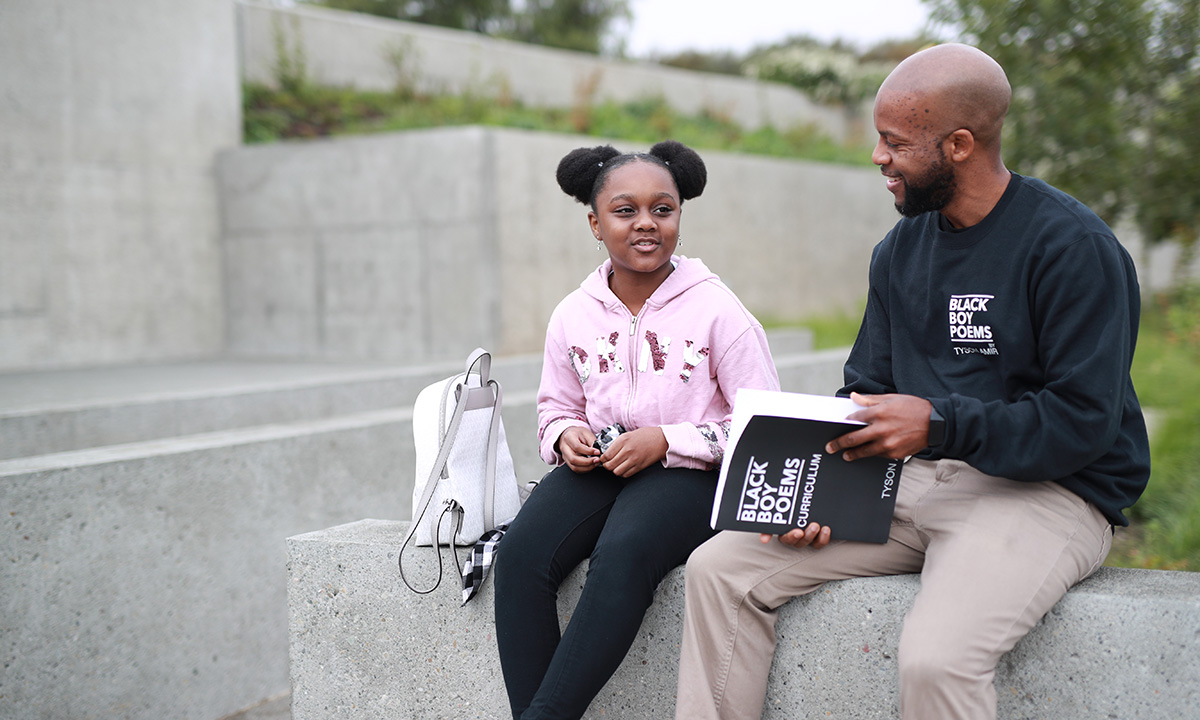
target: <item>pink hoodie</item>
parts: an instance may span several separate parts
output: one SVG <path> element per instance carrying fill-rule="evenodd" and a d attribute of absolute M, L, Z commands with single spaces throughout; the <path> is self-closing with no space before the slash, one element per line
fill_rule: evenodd
<path fill-rule="evenodd" d="M 779 381 L 762 327 L 734 294 L 700 260 L 674 256 L 675 269 L 646 302 L 638 316 L 633 316 L 607 285 L 612 261 L 606 261 L 556 307 L 549 322 L 538 402 L 540 454 L 548 464 L 563 463 L 554 446 L 562 432 L 570 426 L 585 426 L 596 432 L 616 422 L 630 430 L 648 426 L 661 426 L 669 446 L 664 466 L 716 470 L 720 465 L 726 444 L 733 401 L 738 387 L 779 390 Z"/>

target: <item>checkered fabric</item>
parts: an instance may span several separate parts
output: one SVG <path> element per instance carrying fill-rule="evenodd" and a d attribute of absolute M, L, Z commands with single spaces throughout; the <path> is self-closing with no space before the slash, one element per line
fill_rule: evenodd
<path fill-rule="evenodd" d="M 463 590 L 463 606 L 478 592 L 482 586 L 493 564 L 499 542 L 507 530 L 509 523 L 504 523 L 484 533 L 473 547 L 462 568 Z"/>

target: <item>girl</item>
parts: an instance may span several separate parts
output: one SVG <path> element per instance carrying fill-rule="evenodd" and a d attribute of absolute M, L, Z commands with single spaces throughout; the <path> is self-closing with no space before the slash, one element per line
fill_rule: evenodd
<path fill-rule="evenodd" d="M 619 665 L 634 640 L 660 580 L 712 534 L 709 518 L 736 388 L 780 389 L 762 327 L 727 287 L 698 260 L 676 255 L 682 202 L 700 195 L 706 183 L 706 167 L 695 151 L 670 140 L 656 145 L 646 154 L 622 154 L 610 146 L 575 149 L 561 160 L 556 177 L 564 192 L 590 207 L 588 219 L 598 247 L 606 247 L 609 258 L 555 309 L 549 322 L 538 402 L 541 457 L 557 467 L 545 477 L 508 529 L 494 569 L 497 639 L 504 676 L 514 719 L 579 718 Z M 560 582 L 584 559 L 590 560 L 585 587 L 566 630 L 560 635 L 556 599 Z M 620 433 L 604 451 L 595 446 L 598 432 L 616 425 Z"/>

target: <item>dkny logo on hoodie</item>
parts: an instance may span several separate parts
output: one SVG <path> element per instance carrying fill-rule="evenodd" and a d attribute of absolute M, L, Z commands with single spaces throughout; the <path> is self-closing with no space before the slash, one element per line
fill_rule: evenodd
<path fill-rule="evenodd" d="M 602 374 L 626 372 L 618 351 L 621 335 L 618 331 L 596 339 L 596 355 L 594 367 L 588 351 L 576 345 L 570 346 L 567 351 L 569 362 L 581 384 L 586 383 L 594 370 Z M 653 331 L 646 330 L 642 339 L 636 367 L 639 372 L 652 372 L 656 375 L 662 376 L 667 368 L 672 341 L 670 337 L 662 336 Z M 682 366 L 678 377 L 685 383 L 689 381 L 692 373 L 709 355 L 709 347 L 699 347 L 692 340 L 684 340 Z"/>

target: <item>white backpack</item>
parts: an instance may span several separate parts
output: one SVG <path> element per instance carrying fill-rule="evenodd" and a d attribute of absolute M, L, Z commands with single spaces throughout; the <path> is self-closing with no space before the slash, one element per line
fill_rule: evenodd
<path fill-rule="evenodd" d="M 428 386 L 419 393 L 413 409 L 413 427 L 416 455 L 416 474 L 412 502 L 412 522 L 401 549 L 401 556 L 410 539 L 420 546 L 473 545 L 485 532 L 509 521 L 517 514 L 522 502 L 501 417 L 502 391 L 498 382 L 490 377 L 491 355 L 478 347 L 469 355 L 465 371 Z M 439 553 L 439 584 L 441 575 L 441 561 Z M 449 514 L 452 522 L 441 522 Z"/>

